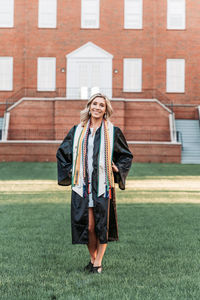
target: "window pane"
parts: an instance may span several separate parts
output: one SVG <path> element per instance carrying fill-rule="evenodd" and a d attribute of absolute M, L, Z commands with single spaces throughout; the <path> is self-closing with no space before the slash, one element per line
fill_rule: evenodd
<path fill-rule="evenodd" d="M 138 58 L 139 59 L 124 59 L 124 91 L 131 92 L 140 92 L 142 89 L 142 59 Z"/>
<path fill-rule="evenodd" d="M 168 0 L 168 4 L 167 19 L 167 28 L 170 29 L 185 29 L 185 7 L 186 5 L 185 0 Z"/>
<path fill-rule="evenodd" d="M 13 27 L 14 25 L 14 0 L 0 0 L 0 27 Z"/>
<path fill-rule="evenodd" d="M 3 90 L 8 91 L 13 89 L 13 58 L 11 57 L 0 57 L 0 90 Z"/>
<path fill-rule="evenodd" d="M 124 27 L 128 29 L 141 29 L 142 27 L 142 11 L 143 1 L 141 0 L 124 0 Z"/>
<path fill-rule="evenodd" d="M 38 20 L 38 27 L 45 28 L 56 28 L 57 24 L 57 0 L 39 0 L 39 10 L 38 15 L 39 13 Z"/>
<path fill-rule="evenodd" d="M 55 91 L 56 87 L 56 58 L 52 58 L 48 57 L 49 58 L 43 57 L 45 58 L 38 58 L 38 78 L 37 89 L 41 91 Z"/>
<path fill-rule="evenodd" d="M 166 87 L 166 91 L 169 92 L 183 93 L 185 90 L 185 60 L 183 59 L 168 59 L 167 62 L 167 73 L 166 80 L 167 78 Z"/>
<path fill-rule="evenodd" d="M 82 0 L 82 15 L 81 24 L 82 28 L 99 28 L 99 0 Z"/>

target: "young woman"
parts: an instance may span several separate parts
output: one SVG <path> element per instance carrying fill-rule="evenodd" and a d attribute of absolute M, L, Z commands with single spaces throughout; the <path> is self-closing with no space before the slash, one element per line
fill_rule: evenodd
<path fill-rule="evenodd" d="M 84 269 L 94 273 L 102 273 L 102 260 L 107 246 L 107 242 L 118 240 L 118 235 L 116 205 L 115 190 L 114 183 L 118 183 L 120 189 L 125 190 L 125 180 L 131 165 L 133 156 L 130 151 L 122 131 L 108 120 L 112 113 L 112 109 L 111 104 L 107 97 L 99 93 L 92 96 L 89 100 L 85 108 L 81 113 L 81 123 L 73 127 L 69 132 L 60 146 L 57 152 L 58 172 L 58 184 L 63 185 L 72 185 L 71 210 L 72 244 L 87 244 L 90 255 L 90 261 Z"/>

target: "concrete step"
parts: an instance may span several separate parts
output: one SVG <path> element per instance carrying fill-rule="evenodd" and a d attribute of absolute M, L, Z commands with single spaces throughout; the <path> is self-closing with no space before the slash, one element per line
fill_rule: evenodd
<path fill-rule="evenodd" d="M 187 138 L 188 136 L 188 138 L 192 136 L 196 136 L 198 139 L 200 136 L 199 131 L 194 132 L 196 131 L 190 132 L 192 131 L 188 132 L 190 131 L 186 132 L 182 131 L 181 130 L 182 134 L 183 135 Z"/>
<path fill-rule="evenodd" d="M 183 143 L 184 147 L 185 145 L 189 145 L 191 147 L 196 146 L 194 145 L 199 146 L 199 144 L 200 144 L 198 140 L 194 139 L 186 139 L 186 140 L 183 138 L 182 138 L 184 142 Z"/>
<path fill-rule="evenodd" d="M 186 151 L 184 152 L 183 150 L 182 155 L 183 156 L 193 156 L 191 157 L 195 156 L 199 156 L 200 158 L 200 152 L 198 151 L 194 152 L 196 151 Z"/>
<path fill-rule="evenodd" d="M 194 136 L 194 135 L 199 137 L 200 135 L 200 129 L 197 131 L 193 131 L 189 130 L 185 131 L 181 130 L 176 130 L 180 132 L 181 132 L 181 134 L 187 137 Z"/>
<path fill-rule="evenodd" d="M 185 141 L 184 144 L 185 146 L 194 147 L 192 146 L 197 146 L 197 148 L 200 144 L 200 141 L 192 141 L 194 142 L 190 141 Z"/>
<path fill-rule="evenodd" d="M 183 140 L 187 142 L 185 143 L 194 141 L 195 144 L 195 142 L 198 143 L 200 142 L 200 138 L 199 138 L 195 136 L 190 137 L 186 137 L 182 135 L 182 137 L 185 139 Z"/>
<path fill-rule="evenodd" d="M 184 147 L 183 149 L 183 153 L 190 151 L 191 152 L 200 152 L 200 148 L 198 147 L 193 148 L 189 147 Z"/>
<path fill-rule="evenodd" d="M 186 151 L 184 152 L 183 150 L 182 155 L 182 157 L 189 156 L 193 156 L 191 157 L 198 156 L 199 156 L 200 159 L 200 152 L 198 151 L 194 152 L 196 151 Z"/>
<path fill-rule="evenodd" d="M 200 153 L 196 152 L 197 153 L 192 152 L 188 152 L 184 153 L 183 151 L 182 156 L 183 157 L 191 157 L 191 158 L 195 157 L 199 157 L 200 159 Z"/>
<path fill-rule="evenodd" d="M 200 160 L 197 160 L 197 159 L 193 161 L 189 160 L 181 160 L 181 163 L 186 164 L 200 164 Z"/>
<path fill-rule="evenodd" d="M 197 129 L 197 127 L 193 128 L 185 127 L 186 128 L 182 127 L 176 127 L 177 130 L 180 131 L 188 133 L 186 132 L 190 133 L 188 132 L 199 132 L 200 130 L 199 126 Z"/>
<path fill-rule="evenodd" d="M 183 152 L 192 151 L 194 151 L 197 152 L 195 151 L 199 152 L 200 151 L 200 147 L 194 147 L 192 148 L 187 146 L 183 146 Z"/>
<path fill-rule="evenodd" d="M 192 160 L 184 160 L 180 162 L 183 164 L 200 164 L 200 160 L 190 161 Z"/>

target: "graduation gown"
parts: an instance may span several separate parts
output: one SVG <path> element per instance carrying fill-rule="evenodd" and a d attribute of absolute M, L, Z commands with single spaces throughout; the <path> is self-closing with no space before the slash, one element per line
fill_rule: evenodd
<path fill-rule="evenodd" d="M 113 241 L 118 240 L 118 231 L 117 220 L 116 203 L 115 188 L 112 188 L 112 197 L 110 200 L 104 197 L 104 195 L 97 197 L 98 177 L 98 160 L 100 137 L 100 126 L 96 132 L 94 140 L 93 157 L 93 170 L 91 183 L 92 187 L 92 192 L 94 204 L 95 232 L 101 244 L 106 243 L 109 241 Z M 88 244 L 88 207 L 89 197 L 87 193 L 87 187 L 85 199 L 72 190 L 71 197 L 71 218 L 72 240 L 72 244 Z M 114 138 L 113 161 L 118 168 L 119 172 L 114 172 L 114 181 L 118 184 L 120 189 L 125 190 L 125 180 L 132 163 L 133 156 L 129 149 L 123 133 L 118 127 L 114 127 Z M 72 175 L 73 151 L 73 140 L 76 126 L 73 126 L 59 147 L 56 154 L 58 171 L 58 184 L 64 186 L 71 185 Z"/>

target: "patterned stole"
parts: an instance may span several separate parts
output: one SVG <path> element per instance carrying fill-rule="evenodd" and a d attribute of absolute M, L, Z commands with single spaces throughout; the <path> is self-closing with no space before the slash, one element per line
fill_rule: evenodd
<path fill-rule="evenodd" d="M 107 198 L 111 198 L 111 188 L 114 187 L 114 178 L 112 168 L 113 142 L 114 144 L 114 127 L 112 123 L 103 119 L 100 129 L 101 130 L 100 135 L 99 153 L 98 160 L 98 191 L 97 195 L 98 197 L 102 195 Z M 85 197 L 86 193 L 86 185 L 87 161 L 87 142 L 89 133 L 90 123 L 89 119 L 87 123 L 83 128 L 80 123 L 76 128 L 73 145 L 73 157 L 72 180 L 72 189 L 82 197 Z M 89 191 L 91 190 L 90 186 L 91 182 L 88 182 L 88 187 Z"/>

